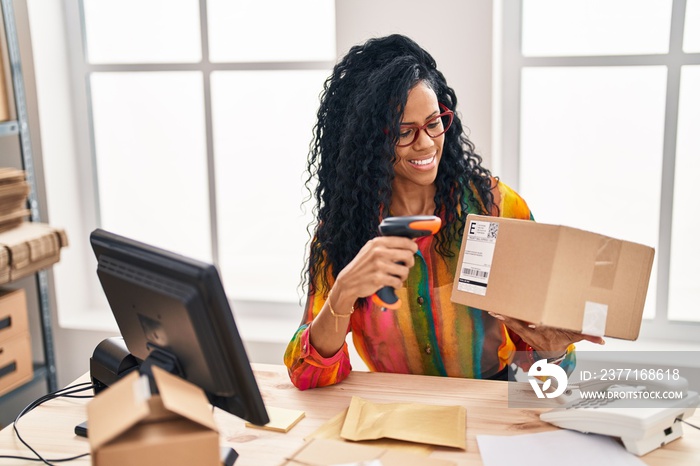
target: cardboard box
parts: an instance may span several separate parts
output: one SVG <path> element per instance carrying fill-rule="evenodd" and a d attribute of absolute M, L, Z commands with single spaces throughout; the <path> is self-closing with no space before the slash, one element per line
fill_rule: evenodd
<path fill-rule="evenodd" d="M 24 289 L 10 290 L 0 290 L 0 396 L 11 391 L 32 379 L 33 375 L 33 368 L 31 342 L 28 323 L 26 295 Z"/>
<path fill-rule="evenodd" d="M 588 334 L 634 340 L 638 337 L 654 255 L 654 248 L 573 228 L 521 220 L 473 215 L 468 215 L 460 253 L 460 269 L 456 273 L 452 296 L 454 302 L 512 317 L 536 324 L 572 330 Z"/>
<path fill-rule="evenodd" d="M 148 379 L 134 372 L 98 395 L 87 406 L 92 464 L 98 466 L 119 466 L 127 464 L 166 464 L 170 466 L 220 466 L 219 435 L 213 417 L 212 410 L 203 391 L 198 387 L 155 366 L 153 370 L 159 395 L 151 395 Z"/>
<path fill-rule="evenodd" d="M 55 228 L 43 223 L 35 222 L 24 222 L 19 226 L 10 230 L 0 233 L 0 284 L 7 283 L 31 274 L 41 269 L 46 268 L 60 260 L 60 249 L 68 245 L 67 237 L 64 230 Z"/>
<path fill-rule="evenodd" d="M 30 189 L 26 179 L 25 171 L 7 167 L 0 167 L 0 232 L 18 227 L 31 213 L 27 208 L 27 199 Z"/>
<path fill-rule="evenodd" d="M 25 331 L 6 340 L 0 341 L 0 396 L 11 391 L 32 379 L 33 373 L 31 342 L 29 331 Z"/>
<path fill-rule="evenodd" d="M 28 323 L 26 295 L 24 289 L 18 289 L 14 290 L 6 289 L 0 289 L 0 343 L 15 337 L 18 335 L 29 331 Z"/>
<path fill-rule="evenodd" d="M 8 81 L 10 78 L 9 68 L 6 72 L 7 63 L 5 57 L 5 50 L 0 48 L 0 122 L 11 120 L 11 117 L 9 101 L 10 97 L 9 92 Z"/>

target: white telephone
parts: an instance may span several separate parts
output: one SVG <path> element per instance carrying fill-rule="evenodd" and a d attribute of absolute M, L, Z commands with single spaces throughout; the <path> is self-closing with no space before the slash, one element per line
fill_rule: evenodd
<path fill-rule="evenodd" d="M 697 392 L 689 391 L 687 381 L 682 378 L 670 381 L 608 381 L 592 380 L 569 386 L 567 398 L 563 406 L 541 414 L 540 419 L 559 427 L 589 433 L 620 437 L 626 449 L 636 455 L 641 456 L 674 440 L 681 437 L 683 433 L 681 420 L 691 417 L 700 402 L 700 398 Z M 643 401 L 645 392 L 649 393 L 657 391 L 683 393 L 682 399 L 651 399 Z M 598 397 L 582 397 L 582 391 L 589 395 L 594 392 L 601 393 Z M 640 407 L 640 403 L 648 404 L 654 407 Z"/>

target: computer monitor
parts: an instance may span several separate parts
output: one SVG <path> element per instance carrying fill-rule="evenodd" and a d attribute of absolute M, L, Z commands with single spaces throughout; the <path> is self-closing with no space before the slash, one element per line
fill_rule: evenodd
<path fill-rule="evenodd" d="M 97 260 L 97 273 L 128 350 L 142 367 L 151 364 L 162 366 L 203 389 L 213 405 L 257 425 L 265 425 L 269 419 L 216 267 L 210 264 L 187 258 L 177 254 L 102 230 L 97 228 L 89 237 Z"/>

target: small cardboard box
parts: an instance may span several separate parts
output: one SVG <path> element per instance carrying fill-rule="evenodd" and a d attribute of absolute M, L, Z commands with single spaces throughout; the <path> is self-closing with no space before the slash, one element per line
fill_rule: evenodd
<path fill-rule="evenodd" d="M 452 295 L 453 302 L 543 325 L 576 331 L 591 335 L 605 336 L 634 340 L 638 337 L 654 255 L 654 248 L 569 227 L 545 224 L 524 220 L 468 215 L 459 258 L 460 269 L 456 272 Z"/>
<path fill-rule="evenodd" d="M 68 240 L 65 231 L 43 223 L 35 222 L 24 222 L 20 226 L 0 233 L 0 284 L 10 282 L 31 274 L 41 269 L 46 268 L 60 260 L 60 250 L 68 245 Z"/>
<path fill-rule="evenodd" d="M 14 290 L 6 289 L 0 289 L 0 343 L 15 337 L 15 336 L 29 331 L 28 323 L 26 294 L 23 288 Z"/>
<path fill-rule="evenodd" d="M 11 391 L 32 379 L 33 373 L 31 342 L 29 331 L 24 331 L 5 340 L 0 341 L 0 396 Z"/>
<path fill-rule="evenodd" d="M 134 372 L 98 395 L 87 405 L 92 464 L 98 466 L 119 466 L 127 464 L 166 464 L 170 466 L 189 466 L 193 465 L 220 466 L 219 435 L 213 417 L 212 410 L 203 391 L 198 387 L 155 366 L 152 371 L 160 394 L 151 395 L 147 378 Z"/>

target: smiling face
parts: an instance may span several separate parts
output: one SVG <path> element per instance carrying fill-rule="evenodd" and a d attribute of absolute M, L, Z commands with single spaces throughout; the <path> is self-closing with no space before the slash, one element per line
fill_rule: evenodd
<path fill-rule="evenodd" d="M 431 186 L 436 179 L 438 167 L 441 158 L 444 139 L 444 134 L 434 138 L 429 137 L 425 131 L 421 130 L 413 144 L 405 147 L 395 147 L 397 160 L 394 167 L 395 171 L 394 184 L 406 188 Z M 401 125 L 413 125 L 422 126 L 439 114 L 440 110 L 435 92 L 425 83 L 421 81 L 409 91 L 407 101 L 401 121 Z M 403 126 L 400 131 L 404 132 Z"/>

